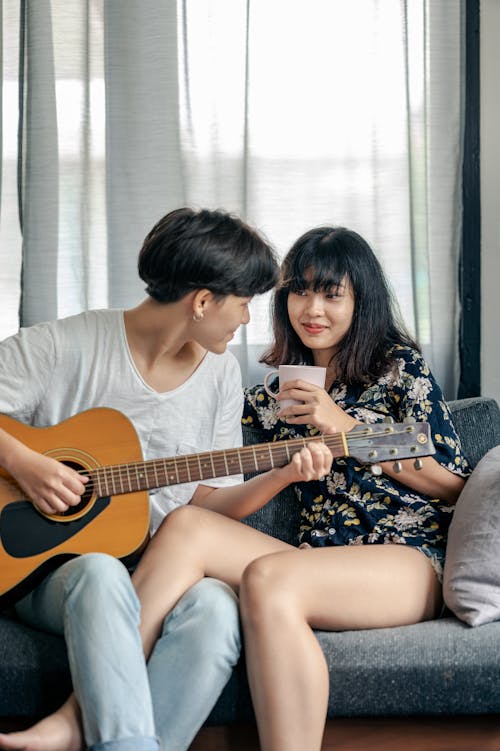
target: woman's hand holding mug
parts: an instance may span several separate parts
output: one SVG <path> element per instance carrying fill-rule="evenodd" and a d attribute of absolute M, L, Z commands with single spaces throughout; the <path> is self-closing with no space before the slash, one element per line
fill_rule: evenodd
<path fill-rule="evenodd" d="M 267 373 L 264 379 L 264 387 L 268 395 L 279 400 L 281 408 L 279 413 L 280 417 L 290 424 L 311 424 L 323 433 L 330 434 L 338 430 L 347 431 L 352 429 L 358 422 L 343 411 L 332 399 L 325 389 L 326 368 L 317 366 L 303 365 L 280 365 L 278 370 L 273 370 Z M 280 388 L 278 393 L 273 392 L 269 387 L 269 379 L 278 372 Z"/>

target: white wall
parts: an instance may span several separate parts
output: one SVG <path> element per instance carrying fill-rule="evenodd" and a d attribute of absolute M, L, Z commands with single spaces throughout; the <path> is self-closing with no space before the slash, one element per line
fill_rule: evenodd
<path fill-rule="evenodd" d="M 482 336 L 481 354 L 482 386 L 481 391 L 484 396 L 493 396 L 500 404 L 500 100 L 499 96 L 500 64 L 500 0 L 481 0 L 481 25 L 480 29 L 481 49 L 481 186 L 482 240 L 481 277 L 482 309 L 481 314 Z"/>

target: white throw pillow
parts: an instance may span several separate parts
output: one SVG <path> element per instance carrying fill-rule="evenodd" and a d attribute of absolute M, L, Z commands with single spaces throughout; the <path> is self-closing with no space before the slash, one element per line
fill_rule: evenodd
<path fill-rule="evenodd" d="M 443 583 L 443 594 L 446 605 L 458 618 L 472 626 L 476 626 L 500 619 L 500 445 L 492 449 L 480 460 L 467 481 L 457 502 L 449 531 Z"/>

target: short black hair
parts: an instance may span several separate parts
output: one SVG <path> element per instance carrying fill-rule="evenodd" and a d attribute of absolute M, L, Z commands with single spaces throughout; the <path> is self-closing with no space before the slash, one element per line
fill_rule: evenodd
<path fill-rule="evenodd" d="M 170 212 L 160 219 L 145 238 L 138 260 L 139 277 L 146 283 L 146 292 L 155 300 L 162 303 L 175 302 L 191 291 L 197 289 L 207 289 L 220 298 L 231 294 L 240 297 L 248 297 L 268 291 L 275 285 L 278 277 L 278 265 L 273 249 L 260 233 L 237 217 L 221 210 L 195 209 L 184 207 Z"/>
<path fill-rule="evenodd" d="M 336 356 L 336 367 L 339 379 L 346 383 L 363 383 L 383 375 L 393 363 L 388 353 L 391 346 L 398 344 L 419 349 L 400 319 L 399 311 L 376 255 L 365 239 L 355 232 L 343 227 L 324 226 L 307 231 L 295 242 L 282 263 L 280 278 L 272 303 L 274 342 L 260 360 L 268 365 L 313 363 L 312 353 L 301 341 L 289 321 L 287 303 L 289 293 L 303 289 L 328 291 L 337 287 L 347 278 L 354 294 L 354 310 L 352 323 L 342 342 Z"/>

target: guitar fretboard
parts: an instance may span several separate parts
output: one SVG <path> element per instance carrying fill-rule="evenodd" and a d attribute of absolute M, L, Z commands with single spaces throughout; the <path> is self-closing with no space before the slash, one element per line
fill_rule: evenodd
<path fill-rule="evenodd" d="M 98 496 L 117 495 L 224 476 L 264 471 L 287 464 L 291 460 L 292 455 L 311 442 L 324 442 L 330 449 L 334 457 L 349 455 L 344 432 L 331 435 L 288 440 L 265 444 L 258 444 L 237 448 L 206 452 L 195 454 L 102 467 L 93 470 L 89 473 Z"/>

